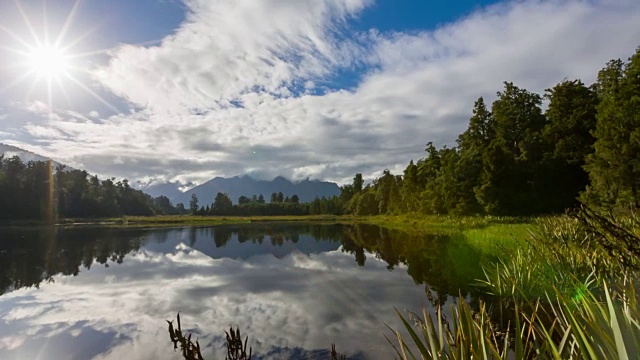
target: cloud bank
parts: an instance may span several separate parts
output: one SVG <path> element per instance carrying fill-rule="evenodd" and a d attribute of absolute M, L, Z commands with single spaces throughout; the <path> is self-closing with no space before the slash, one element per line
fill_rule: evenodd
<path fill-rule="evenodd" d="M 31 139 L 26 145 L 93 172 L 145 181 L 205 181 L 214 176 L 231 176 L 245 173 L 268 179 L 280 174 L 293 179 L 318 178 L 347 183 L 356 171 L 370 178 L 386 168 L 399 172 L 412 159 L 421 158 L 426 141 L 452 145 L 457 135 L 465 129 L 474 100 L 481 95 L 491 102 L 505 80 L 539 93 L 565 78 L 580 78 L 589 84 L 610 58 L 628 58 L 640 43 L 640 2 L 629 0 L 535 0 L 507 2 L 487 7 L 432 31 L 406 32 L 353 31 L 349 22 L 361 15 L 372 2 L 363 0 L 250 1 L 186 0 L 188 20 L 156 46 L 123 45 L 112 53 L 110 62 L 92 74 L 103 88 L 127 101 L 133 110 L 97 120 L 96 114 L 80 117 L 64 113 L 43 122 L 23 126 Z M 355 78 L 356 86 L 344 85 Z"/>

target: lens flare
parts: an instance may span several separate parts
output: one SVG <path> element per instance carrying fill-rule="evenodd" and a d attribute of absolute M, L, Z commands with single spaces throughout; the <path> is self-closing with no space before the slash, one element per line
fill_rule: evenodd
<path fill-rule="evenodd" d="M 14 43 L 12 47 L 0 43 L 0 50 L 18 55 L 17 61 L 9 63 L 0 62 L 0 68 L 5 68 L 17 69 L 14 72 L 15 78 L 7 84 L 0 85 L 0 95 L 9 89 L 31 79 L 31 88 L 27 93 L 26 97 L 30 99 L 33 89 L 40 85 L 44 84 L 43 89 L 46 93 L 50 119 L 54 119 L 54 99 L 60 93 L 68 98 L 67 88 L 70 82 L 110 108 L 115 114 L 120 111 L 94 91 L 77 76 L 89 73 L 88 69 L 81 59 L 103 54 L 108 54 L 109 49 L 104 49 L 81 53 L 74 49 L 76 45 L 95 29 L 87 29 L 74 39 L 66 39 L 74 19 L 78 13 L 82 0 L 75 0 L 72 7 L 57 36 L 49 33 L 46 6 L 44 1 L 44 12 L 43 33 L 39 33 L 19 1 L 14 1 L 18 13 L 22 18 L 26 29 L 22 33 L 29 34 L 32 38 L 20 36 L 21 31 L 8 28 L 0 24 L 0 31 L 6 34 Z M 57 84 L 58 89 L 54 89 Z"/>

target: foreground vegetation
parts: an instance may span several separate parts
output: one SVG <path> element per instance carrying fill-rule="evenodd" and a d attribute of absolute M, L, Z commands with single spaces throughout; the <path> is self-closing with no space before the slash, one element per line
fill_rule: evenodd
<path fill-rule="evenodd" d="M 573 217 L 554 218 L 541 220 L 526 246 L 518 249 L 487 269 L 479 284 L 486 293 L 488 302 L 481 303 L 477 311 L 462 300 L 450 309 L 452 318 L 448 320 L 439 306 L 434 314 L 424 311 L 422 315 L 397 313 L 411 339 L 406 339 L 393 329 L 393 337 L 388 339 L 401 359 L 468 359 L 526 359 L 530 358 L 551 359 L 579 358 L 584 359 L 631 359 L 640 354 L 640 298 L 637 292 L 640 257 L 640 217 L 634 215 L 618 218 L 605 217 L 587 209 L 583 209 Z"/>

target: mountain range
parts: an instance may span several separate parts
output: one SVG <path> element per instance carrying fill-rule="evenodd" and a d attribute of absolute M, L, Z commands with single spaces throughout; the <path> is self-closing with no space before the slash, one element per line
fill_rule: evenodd
<path fill-rule="evenodd" d="M 247 175 L 228 178 L 217 177 L 185 192 L 179 190 L 180 184 L 168 183 L 157 184 L 141 189 L 150 195 L 156 197 L 160 195 L 167 196 L 174 204 L 182 203 L 188 206 L 193 193 L 197 196 L 200 205 L 207 205 L 212 203 L 218 192 L 226 193 L 236 204 L 240 196 L 252 197 L 252 195 L 263 195 L 268 203 L 272 193 L 282 192 L 285 197 L 298 196 L 301 202 L 311 202 L 316 197 L 328 197 L 340 195 L 340 189 L 336 183 L 313 180 L 305 180 L 298 182 L 292 182 L 280 176 L 270 181 L 255 179 Z"/>
<path fill-rule="evenodd" d="M 301 202 L 311 202 L 316 197 L 328 197 L 340 195 L 340 189 L 336 183 L 314 180 L 305 180 L 298 182 L 292 182 L 280 176 L 270 181 L 255 179 L 247 175 L 228 178 L 217 177 L 185 192 L 181 191 L 183 185 L 178 183 L 161 183 L 140 187 L 141 190 L 153 197 L 165 196 L 171 200 L 173 204 L 182 203 L 188 207 L 192 194 L 196 194 L 201 205 L 211 204 L 218 192 L 226 193 L 237 204 L 239 196 L 246 196 L 250 198 L 254 195 L 262 194 L 268 203 L 272 193 L 282 192 L 285 197 L 298 196 Z M 23 162 L 34 161 L 47 161 L 48 158 L 17 147 L 0 143 L 0 155 L 4 154 L 6 158 L 18 155 Z M 54 161 L 56 166 L 61 164 Z"/>

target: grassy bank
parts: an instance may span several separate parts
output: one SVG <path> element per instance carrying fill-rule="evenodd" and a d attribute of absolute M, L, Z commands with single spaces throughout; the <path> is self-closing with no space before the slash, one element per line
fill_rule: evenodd
<path fill-rule="evenodd" d="M 157 216 L 128 216 L 113 218 L 68 218 L 56 220 L 56 225 L 61 226 L 86 225 L 110 227 L 156 227 L 209 226 L 250 223 L 255 222 L 287 222 L 350 223 L 367 221 L 363 218 L 348 216 L 334 216 L 328 215 L 306 216 L 254 216 L 250 217 L 230 216 L 203 216 L 181 215 L 161 215 Z M 10 221 L 0 221 L 0 226 L 44 226 L 48 224 L 45 221 L 35 220 L 12 220 Z"/>
<path fill-rule="evenodd" d="M 159 225 L 163 224 L 182 225 L 209 225 L 236 223 L 263 222 L 325 222 L 348 223 L 370 223 L 388 228 L 412 232 L 457 231 L 463 229 L 480 229 L 498 225 L 515 225 L 530 224 L 534 222 L 535 218 L 527 217 L 501 217 L 485 216 L 463 217 L 428 215 L 420 214 L 406 214 L 402 215 L 388 215 L 366 216 L 343 215 L 269 216 L 204 216 L 182 215 L 134 216 L 127 216 L 111 218 L 64 218 L 57 221 L 59 225 L 72 224 L 112 224 L 127 225 L 140 224 Z M 0 226 L 7 225 L 44 225 L 45 221 L 33 220 L 22 220 L 0 221 Z"/>
<path fill-rule="evenodd" d="M 257 222 L 350 222 L 351 217 L 342 217 L 322 215 L 312 216 L 253 216 L 249 217 L 229 216 L 195 216 L 187 215 L 183 216 L 177 215 L 167 215 L 169 216 L 137 217 L 131 216 L 119 218 L 106 219 L 106 221 L 120 225 L 136 226 L 137 225 L 162 226 L 209 226 L 229 224 L 239 224 Z"/>
<path fill-rule="evenodd" d="M 572 216 L 534 219 L 534 230 L 524 246 L 501 257 L 500 261 L 485 269 L 485 279 L 480 282 L 485 294 L 478 309 L 473 309 L 465 302 L 459 302 L 450 308 L 450 318 L 445 318 L 440 308 L 435 314 L 426 313 L 418 315 L 398 313 L 410 337 L 404 339 L 396 330 L 391 334 L 390 341 L 400 359 L 415 359 L 415 354 L 424 359 L 527 359 L 531 358 L 558 359 L 625 359 L 636 358 L 640 352 L 640 312 L 638 291 L 640 262 L 640 218 L 633 214 L 621 217 L 603 216 L 585 208 Z"/>
<path fill-rule="evenodd" d="M 526 239 L 535 228 L 536 218 L 489 217 L 457 217 L 413 214 L 394 216 L 383 215 L 377 216 L 357 216 L 345 215 L 341 216 L 325 215 L 301 216 L 253 216 L 249 217 L 231 216 L 202 216 L 180 215 L 146 216 L 130 216 L 114 218 L 100 218 L 94 219 L 78 218 L 61 219 L 56 223 L 60 226 L 133 227 L 169 227 L 229 225 L 262 222 L 287 222 L 359 224 L 363 223 L 377 225 L 392 230 L 407 232 L 415 235 L 424 234 L 445 233 L 459 239 L 462 243 L 479 248 L 484 252 L 498 252 L 505 247 L 512 248 Z M 43 221 L 30 220 L 22 221 L 0 222 L 0 226 L 41 226 L 46 225 Z"/>
<path fill-rule="evenodd" d="M 497 217 L 487 216 L 465 217 L 440 216 L 415 214 L 415 215 L 381 216 L 374 216 L 359 219 L 362 221 L 390 229 L 409 232 L 426 234 L 433 233 L 447 233 L 466 245 L 476 247 L 484 252 L 493 253 L 500 253 L 504 248 L 515 249 L 526 241 L 537 227 L 540 218 L 528 217 Z"/>

